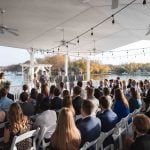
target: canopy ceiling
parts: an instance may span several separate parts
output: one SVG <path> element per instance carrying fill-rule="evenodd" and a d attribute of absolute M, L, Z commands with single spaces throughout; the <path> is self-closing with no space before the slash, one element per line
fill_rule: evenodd
<path fill-rule="evenodd" d="M 65 40 L 69 40 L 77 36 L 108 17 L 115 12 L 133 0 L 120 0 L 118 9 L 111 9 L 112 0 L 0 0 L 0 7 L 6 10 L 6 12 L 4 15 L 4 23 L 7 27 L 19 29 L 19 36 L 15 36 L 9 33 L 5 32 L 5 34 L 0 34 L 0 45 L 27 49 L 31 47 L 39 49 L 50 49 L 61 44 L 58 41 L 62 40 L 62 32 L 60 29 L 64 28 L 64 36 Z M 90 32 L 81 37 L 79 45 L 69 45 L 68 51 L 76 56 L 77 52 L 83 53 L 80 55 L 84 55 L 86 54 L 81 52 L 88 52 L 87 54 L 91 53 L 94 46 L 93 41 L 93 37 L 95 41 L 95 46 L 98 52 L 110 50 L 128 44 L 141 40 L 150 40 L 150 35 L 146 36 L 144 34 L 148 31 L 148 27 L 150 24 L 150 0 L 147 0 L 147 4 L 143 6 L 143 0 L 138 0 L 115 16 L 115 24 L 111 24 L 111 19 L 105 22 L 96 28 L 94 30 L 94 36 L 92 37 L 90 36 Z M 66 53 L 66 47 L 60 47 L 60 52 Z M 73 43 L 77 43 L 76 39 Z"/>

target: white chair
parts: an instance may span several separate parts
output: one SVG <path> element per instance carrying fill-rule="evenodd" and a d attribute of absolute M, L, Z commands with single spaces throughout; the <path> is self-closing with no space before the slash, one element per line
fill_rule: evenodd
<path fill-rule="evenodd" d="M 6 122 L 2 123 L 0 123 L 0 131 L 2 131 L 4 129 Z M 0 142 L 3 142 L 4 136 L 3 134 L 3 137 L 0 137 Z"/>
<path fill-rule="evenodd" d="M 122 149 L 123 144 L 121 143 L 123 143 L 122 140 L 122 135 L 126 133 L 127 131 L 125 130 L 127 130 L 126 126 L 126 122 L 124 122 L 128 119 L 125 119 L 129 117 L 128 116 L 124 118 L 118 123 L 117 123 L 114 129 L 114 131 L 112 135 L 113 139 L 116 145 L 118 139 L 119 141 L 119 149 Z M 115 148 L 116 150 L 116 147 Z"/>
<path fill-rule="evenodd" d="M 14 137 L 11 145 L 11 149 L 9 150 L 17 150 L 17 148 L 16 144 L 21 142 L 22 141 L 23 141 L 29 138 L 32 138 L 32 142 L 33 140 L 32 144 L 33 144 L 31 148 L 29 149 L 32 150 L 36 150 L 36 140 L 38 136 L 40 128 L 35 129 L 37 130 L 32 130 L 18 136 L 16 136 Z"/>
<path fill-rule="evenodd" d="M 79 149 L 82 150 L 86 150 L 92 146 L 92 145 L 96 144 L 96 143 L 98 139 L 95 140 L 91 142 L 87 142 Z"/>
<path fill-rule="evenodd" d="M 101 132 L 100 136 L 97 141 L 96 144 L 96 148 L 99 150 L 99 149 L 104 150 L 110 149 L 113 150 L 114 148 L 113 144 L 106 146 L 108 147 L 103 148 L 103 143 L 107 137 L 108 137 L 113 134 L 114 130 L 114 127 L 113 129 L 107 132 Z"/>
<path fill-rule="evenodd" d="M 48 145 L 49 147 L 50 141 L 49 142 L 45 142 L 45 138 L 44 138 L 47 132 L 52 131 L 54 131 L 56 127 L 56 125 L 54 125 L 50 127 L 45 127 L 41 128 L 39 137 L 38 138 L 37 150 L 38 150 L 41 146 L 42 150 L 45 150 Z"/>

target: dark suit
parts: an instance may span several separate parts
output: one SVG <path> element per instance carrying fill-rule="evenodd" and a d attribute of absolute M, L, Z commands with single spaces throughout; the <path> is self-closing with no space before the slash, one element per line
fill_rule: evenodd
<path fill-rule="evenodd" d="M 130 150 L 150 150 L 150 135 L 146 135 L 148 134 L 141 136 L 136 138 L 135 141 L 131 146 Z"/>
<path fill-rule="evenodd" d="M 102 125 L 102 130 L 101 128 L 102 132 L 107 132 L 113 128 L 116 124 L 118 122 L 118 118 L 116 113 L 115 113 L 110 109 L 108 110 L 107 110 L 102 113 L 98 113 L 97 116 L 101 121 Z"/>
<path fill-rule="evenodd" d="M 115 113 L 110 109 L 108 110 L 107 110 L 102 113 L 97 113 L 97 117 L 101 120 L 102 126 L 102 130 L 101 128 L 102 132 L 107 132 L 114 128 L 116 124 L 118 121 L 118 117 L 116 113 Z M 111 136 L 109 137 L 105 140 L 103 146 L 104 144 L 104 147 L 112 143 L 113 143 L 112 137 Z"/>
<path fill-rule="evenodd" d="M 54 97 L 51 101 L 51 109 L 53 109 L 58 110 L 62 108 L 62 99 L 59 97 Z"/>
<path fill-rule="evenodd" d="M 14 95 L 10 93 L 8 93 L 7 96 L 8 98 L 13 100 L 14 102 Z"/>
<path fill-rule="evenodd" d="M 72 103 L 75 110 L 76 115 L 80 115 L 81 114 L 80 111 L 83 100 L 81 97 L 82 96 L 77 96 L 73 99 Z"/>
<path fill-rule="evenodd" d="M 24 115 L 29 116 L 30 116 L 34 115 L 35 111 L 35 109 L 33 105 L 33 104 L 26 102 L 22 103 L 20 103 L 22 110 L 24 114 Z"/>
<path fill-rule="evenodd" d="M 89 141 L 90 142 L 96 139 L 100 136 L 101 128 L 101 121 L 97 118 L 94 116 L 89 116 L 83 119 L 82 118 L 76 121 L 77 128 L 78 128 L 81 134 L 81 140 L 82 138 L 81 145 L 80 144 L 81 148 L 83 146 L 85 142 Z M 95 150 L 96 148 L 95 146 L 91 146 L 88 150 Z"/>

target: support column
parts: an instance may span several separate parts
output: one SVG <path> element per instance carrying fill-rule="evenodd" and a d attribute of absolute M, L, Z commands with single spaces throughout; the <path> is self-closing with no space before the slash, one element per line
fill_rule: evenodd
<path fill-rule="evenodd" d="M 64 67 L 65 71 L 65 77 L 66 75 L 68 79 L 68 55 L 66 53 L 65 58 L 65 69 Z"/>
<path fill-rule="evenodd" d="M 34 52 L 35 54 L 34 49 L 32 49 L 28 50 L 28 51 L 30 55 L 30 63 L 29 76 L 29 80 L 31 88 L 35 87 L 34 86 L 33 82 L 34 76 Z"/>
<path fill-rule="evenodd" d="M 90 59 L 87 59 L 87 81 L 91 80 L 90 79 Z"/>

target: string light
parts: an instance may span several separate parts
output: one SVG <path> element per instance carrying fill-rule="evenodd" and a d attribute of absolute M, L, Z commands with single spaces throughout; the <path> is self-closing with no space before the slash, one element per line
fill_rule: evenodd
<path fill-rule="evenodd" d="M 112 16 L 112 24 L 114 24 L 115 23 L 114 16 L 113 14 Z"/>
<path fill-rule="evenodd" d="M 77 42 L 79 45 L 79 37 L 77 37 Z"/>
<path fill-rule="evenodd" d="M 115 13 L 108 17 L 103 20 L 91 28 L 87 30 L 79 35 L 72 39 L 67 41 L 68 43 L 73 41 L 77 39 L 79 38 L 77 37 L 80 37 L 91 31 L 91 36 L 93 36 L 94 35 L 93 30 L 97 27 L 104 23 L 111 18 L 113 19 L 112 22 L 113 25 L 115 23 L 114 16 L 116 15 L 125 9 L 136 1 L 138 0 L 134 0 L 132 1 L 131 2 L 127 4 L 119 10 L 115 12 Z M 143 0 L 144 5 L 146 2 L 146 0 Z M 57 48 L 63 45 L 59 45 L 59 46 L 53 48 Z"/>
<path fill-rule="evenodd" d="M 93 30 L 93 28 L 91 28 L 91 36 L 93 36 L 94 35 Z"/>
<path fill-rule="evenodd" d="M 143 5 L 146 5 L 146 0 L 143 0 Z"/>

